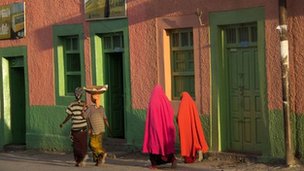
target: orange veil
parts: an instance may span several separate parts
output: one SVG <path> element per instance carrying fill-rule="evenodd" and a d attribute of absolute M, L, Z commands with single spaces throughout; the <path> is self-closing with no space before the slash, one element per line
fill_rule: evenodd
<path fill-rule="evenodd" d="M 181 101 L 179 107 L 177 119 L 179 130 L 180 139 L 181 151 L 181 156 L 186 157 L 194 157 L 196 156 L 196 152 L 200 150 L 205 154 L 208 150 L 208 146 L 206 141 L 205 138 L 198 112 L 195 103 L 187 92 L 183 92 Z"/>

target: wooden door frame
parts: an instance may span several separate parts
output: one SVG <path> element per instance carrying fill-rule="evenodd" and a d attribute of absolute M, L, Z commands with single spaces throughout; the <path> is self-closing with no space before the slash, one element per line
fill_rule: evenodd
<path fill-rule="evenodd" d="M 216 151 L 225 151 L 229 149 L 228 139 L 227 128 L 227 119 L 228 105 L 227 101 L 228 99 L 227 78 L 224 71 L 227 71 L 227 63 L 225 63 L 223 44 L 222 45 L 223 37 L 223 33 L 221 29 L 221 26 L 233 24 L 257 22 L 258 40 L 257 44 L 258 52 L 258 63 L 260 67 L 259 72 L 260 83 L 262 104 L 262 109 L 264 117 L 268 128 L 268 119 L 267 98 L 266 94 L 267 90 L 266 79 L 265 50 L 265 42 L 264 40 L 265 36 L 264 29 L 265 25 L 264 12 L 264 8 L 259 7 L 257 8 L 243 9 L 232 11 L 218 12 L 210 13 L 209 18 L 210 30 L 211 52 L 211 90 L 212 88 L 211 97 L 211 134 L 211 150 Z M 269 144 L 269 140 L 267 139 L 262 153 L 266 155 L 270 153 Z M 266 130 L 267 134 L 268 136 L 268 131 Z"/>

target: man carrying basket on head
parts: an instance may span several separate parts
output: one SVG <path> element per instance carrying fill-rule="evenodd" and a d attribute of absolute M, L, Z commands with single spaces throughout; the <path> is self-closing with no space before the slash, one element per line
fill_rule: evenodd
<path fill-rule="evenodd" d="M 102 144 L 103 140 L 103 135 L 105 132 L 105 126 L 109 126 L 109 124 L 105 112 L 104 108 L 101 104 L 101 100 L 100 96 L 108 89 L 108 85 L 103 85 L 105 86 L 97 86 L 85 87 L 84 90 L 91 95 L 91 100 L 94 104 L 85 107 L 83 114 L 83 116 L 87 119 L 89 131 L 90 141 L 89 139 L 90 145 L 90 147 L 93 153 L 93 158 L 96 163 L 95 166 L 97 166 L 101 163 L 105 163 L 105 159 L 107 156 L 107 154 Z"/>

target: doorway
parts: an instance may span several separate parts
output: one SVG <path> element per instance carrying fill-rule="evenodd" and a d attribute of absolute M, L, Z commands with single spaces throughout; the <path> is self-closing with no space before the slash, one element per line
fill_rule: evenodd
<path fill-rule="evenodd" d="M 108 120 L 109 122 L 112 135 L 110 134 L 111 137 L 116 138 L 124 138 L 124 97 L 123 70 L 123 53 L 121 52 L 111 52 L 105 54 L 106 60 L 106 79 L 109 86 L 109 89 L 107 93 L 106 99 L 107 111 L 106 109 Z"/>
<path fill-rule="evenodd" d="M 263 121 L 261 96 L 259 73 L 257 41 L 257 28 L 256 23 L 248 23 L 246 24 L 237 24 L 224 27 L 224 48 L 227 67 L 227 72 L 228 96 L 228 115 L 227 119 L 228 133 L 228 138 L 229 142 L 228 151 L 262 154 L 263 148 L 265 141 L 264 136 L 265 138 L 265 125 Z"/>
<path fill-rule="evenodd" d="M 6 139 L 5 144 L 10 145 L 25 145 L 26 141 L 25 135 L 26 133 L 26 108 L 25 85 L 25 75 L 24 70 L 23 57 L 22 56 L 18 57 L 13 57 L 3 58 L 2 62 L 3 86 L 3 91 L 6 91 L 6 93 L 3 93 L 4 113 L 4 118 L 6 127 L 6 135 L 7 135 Z"/>

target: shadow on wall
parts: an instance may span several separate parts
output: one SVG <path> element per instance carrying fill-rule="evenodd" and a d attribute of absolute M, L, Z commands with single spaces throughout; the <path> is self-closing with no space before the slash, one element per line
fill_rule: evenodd
<path fill-rule="evenodd" d="M 76 0 L 74 1 L 48 1 L 26 2 L 26 8 L 28 13 L 26 15 L 26 22 L 31 24 L 27 24 L 27 30 L 26 37 L 29 43 L 33 44 L 32 46 L 37 48 L 41 51 L 53 49 L 52 48 L 53 43 L 52 38 L 52 29 L 53 25 L 70 24 L 76 24 L 85 23 L 84 16 L 84 0 Z"/>
<path fill-rule="evenodd" d="M 272 4 L 267 4 L 269 2 L 262 3 L 257 2 L 238 4 L 230 4 L 233 3 L 229 1 L 225 2 L 213 1 L 213 3 L 209 3 L 207 0 L 199 1 L 193 1 L 194 3 L 189 3 L 189 1 L 182 1 L 168 0 L 163 2 L 152 0 L 141 1 L 137 0 L 129 0 L 127 3 L 128 10 L 127 11 L 130 25 L 134 25 L 139 23 L 160 17 L 165 16 L 172 16 L 177 15 L 181 16 L 190 15 L 196 15 L 197 8 L 203 12 L 202 18 L 203 17 L 202 21 L 208 22 L 208 13 L 216 11 L 223 11 L 239 9 L 248 8 L 261 7 L 262 5 L 267 6 L 273 5 L 278 6 L 278 3 L 274 4 L 270 2 Z M 301 5 L 303 0 L 294 0 L 292 1 L 288 1 L 287 5 L 288 15 L 290 17 L 295 17 L 304 16 L 304 12 Z M 274 19 L 278 19 L 279 15 L 278 12 L 271 16 L 272 18 L 265 18 L 270 20 Z M 224 3 L 225 4 L 217 5 L 220 3 Z"/>
<path fill-rule="evenodd" d="M 197 9 L 199 6 L 199 10 L 203 11 L 205 17 L 206 17 L 207 8 L 206 3 L 202 2 L 201 5 L 193 6 L 193 3 L 189 3 L 188 1 L 180 1 L 170 0 L 163 2 L 150 0 L 146 1 L 131 0 L 127 2 L 127 6 L 128 8 L 127 13 L 129 20 L 129 25 L 133 25 L 164 16 L 173 16 L 180 15 L 178 16 L 196 15 Z M 206 18 L 204 18 L 207 22 Z"/>
<path fill-rule="evenodd" d="M 208 14 L 213 7 L 212 11 L 220 10 L 222 9 L 216 9 L 214 5 L 210 7 L 203 1 L 194 6 L 186 1 L 181 3 L 176 1 L 166 1 L 166 4 L 160 5 L 159 1 L 150 0 L 145 2 L 139 1 L 131 0 L 127 2 L 127 13 L 129 20 L 129 24 L 132 25 L 156 18 L 161 16 L 178 15 L 196 15 L 197 8 L 203 12 L 203 21 L 208 21 Z M 81 3 L 76 3 L 81 6 L 80 8 L 79 15 L 68 18 L 69 19 L 61 20 L 60 18 L 56 18 L 51 21 L 43 26 L 37 29 L 32 26 L 27 28 L 28 32 L 26 37 L 31 37 L 30 41 L 34 43 L 41 51 L 48 50 L 53 48 L 52 25 L 73 24 L 77 24 L 81 23 L 85 25 L 88 23 L 85 19 L 84 2 L 83 0 Z M 304 16 L 304 12 L 301 7 L 301 0 L 295 0 L 288 2 L 288 15 L 291 17 Z M 31 18 L 28 16 L 27 22 L 31 22 Z M 35 40 L 35 38 L 40 39 L 42 40 Z M 172 8 L 168 8 L 169 5 Z M 272 16 L 278 16 L 277 14 Z M 65 10 L 64 8 L 60 10 Z M 34 19 L 36 20 L 38 21 L 35 17 Z M 47 19 L 42 20 L 46 21 Z M 38 15 L 34 15 L 33 17 Z"/>
<path fill-rule="evenodd" d="M 36 42 L 34 46 L 35 46 L 39 49 L 36 50 L 43 51 L 53 49 L 53 26 L 56 25 L 74 24 L 78 24 L 82 23 L 85 24 L 86 22 L 83 15 L 79 14 L 80 15 L 69 18 L 65 20 L 61 20 L 60 22 L 55 23 L 51 23 L 48 25 L 44 27 L 41 27 L 37 29 L 33 33 L 29 32 L 30 33 L 26 36 L 31 38 L 32 39 L 28 41 Z M 35 38 L 39 40 L 34 40 Z M 29 31 L 31 31 L 30 29 Z M 31 35 L 32 34 L 34 35 Z"/>

